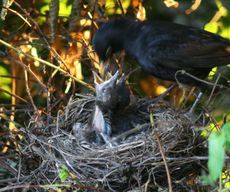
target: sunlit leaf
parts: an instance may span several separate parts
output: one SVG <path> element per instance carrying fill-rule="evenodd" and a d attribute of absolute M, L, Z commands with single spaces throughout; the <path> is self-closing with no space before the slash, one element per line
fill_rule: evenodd
<path fill-rule="evenodd" d="M 222 131 L 229 141 L 230 141 L 230 122 L 226 122 L 228 123 L 225 123 L 222 129 Z"/>
<path fill-rule="evenodd" d="M 217 69 L 219 68 L 215 67 L 209 72 L 208 79 L 208 80 L 212 80 L 217 71 Z"/>
<path fill-rule="evenodd" d="M 221 1 L 222 0 L 215 0 L 216 5 L 221 13 L 222 16 L 227 16 L 228 12 L 226 7 L 224 7 Z"/>
<path fill-rule="evenodd" d="M 11 86 L 10 88 L 11 80 L 10 75 L 6 68 L 5 68 L 2 66 L 0 66 L 0 85 L 1 89 L 5 90 L 9 92 L 11 92 Z M 10 95 L 4 92 L 0 92 L 0 97 L 3 98 L 10 98 Z M 7 77 L 8 76 L 10 77 Z"/>
<path fill-rule="evenodd" d="M 71 5 L 68 5 L 68 0 L 61 0 L 60 3 L 59 14 L 57 15 L 62 16 L 69 16 L 71 12 Z M 42 14 L 45 14 L 48 10 L 49 12 L 49 6 L 50 0 L 44 0 L 45 3 L 48 3 L 46 4 L 42 7 L 40 11 L 41 11 Z"/>
<path fill-rule="evenodd" d="M 222 130 L 223 136 L 224 134 L 225 139 L 226 143 L 225 141 L 225 146 L 228 151 L 230 151 L 230 122 L 228 122 L 223 126 Z"/>
<path fill-rule="evenodd" d="M 6 68 L 5 68 L 2 66 L 0 66 L 0 87 L 1 86 L 8 84 L 12 83 L 11 82 L 11 78 L 7 78 L 3 77 L 5 78 L 1 77 L 2 76 L 9 76 L 10 75 Z"/>
<path fill-rule="evenodd" d="M 58 174 L 60 179 L 62 182 L 66 181 L 70 174 L 67 167 L 64 165 L 63 164 L 59 170 L 59 174 Z"/>
<path fill-rule="evenodd" d="M 220 34 L 222 37 L 230 39 L 230 26 L 225 26 L 227 27 L 222 27 L 221 30 Z"/>
<path fill-rule="evenodd" d="M 206 24 L 204 28 L 205 30 L 213 33 L 217 33 L 218 31 L 218 23 L 216 22 L 211 22 L 207 24 Z"/>
<path fill-rule="evenodd" d="M 72 6 L 68 4 L 68 0 L 62 0 L 60 1 L 59 16 L 69 16 L 71 13 L 71 8 Z"/>
<path fill-rule="evenodd" d="M 208 175 L 209 180 L 211 183 L 213 182 L 220 177 L 224 164 L 224 154 L 225 156 L 224 148 L 225 138 L 223 134 L 221 134 L 213 132 L 210 136 L 208 140 L 209 146 L 209 158 L 208 162 L 209 176 Z"/>
<path fill-rule="evenodd" d="M 106 10 L 105 10 L 107 14 L 111 15 L 112 14 L 122 14 L 121 8 L 118 5 L 116 0 L 106 0 L 105 6 Z M 122 7 L 124 10 L 125 12 L 126 10 L 129 6 L 131 2 L 130 0 L 121 0 Z"/>
<path fill-rule="evenodd" d="M 206 137 L 208 137 L 210 132 L 215 131 L 217 131 L 216 125 L 214 123 L 210 123 L 209 125 L 202 130 L 201 135 L 201 136 Z"/>
<path fill-rule="evenodd" d="M 166 7 L 171 8 L 178 8 L 179 6 L 179 2 L 178 2 L 174 0 L 165 0 L 163 1 L 166 6 Z"/>
<path fill-rule="evenodd" d="M 8 98 L 12 97 L 8 94 L 4 92 L 0 92 L 0 98 L 10 99 Z M 1 85 L 1 89 L 2 89 L 6 91 L 11 93 L 12 92 L 11 88 L 7 85 Z"/>

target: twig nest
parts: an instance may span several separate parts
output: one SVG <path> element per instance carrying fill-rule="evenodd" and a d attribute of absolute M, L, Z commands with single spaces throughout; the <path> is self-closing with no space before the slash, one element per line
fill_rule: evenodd
<path fill-rule="evenodd" d="M 177 111 L 164 102 L 155 100 L 141 99 L 133 97 L 129 106 L 121 114 L 112 114 L 117 116 L 111 122 L 112 129 L 116 131 L 111 136 L 112 147 L 106 144 L 100 145 L 93 142 L 89 142 L 85 134 L 89 125 L 90 119 L 94 110 L 95 100 L 94 96 L 85 96 L 70 101 L 63 114 L 57 118 L 56 126 L 52 126 L 56 134 L 49 137 L 36 137 L 36 145 L 40 145 L 39 152 L 34 152 L 43 159 L 42 168 L 43 174 L 50 175 L 54 178 L 58 176 L 57 168 L 65 164 L 78 181 L 91 189 L 103 189 L 111 191 L 127 191 L 135 189 L 149 189 L 150 191 L 157 186 L 163 186 L 167 187 L 167 181 L 165 171 L 165 167 L 156 141 L 156 137 L 153 133 L 150 123 L 150 118 L 149 107 L 151 110 L 154 118 L 154 124 L 153 128 L 157 131 L 161 142 L 174 185 L 179 180 L 190 174 L 196 174 L 200 169 L 199 163 L 193 156 L 199 155 L 204 148 L 198 133 L 194 129 L 194 124 L 185 114 Z M 69 182 L 76 182 L 73 178 L 69 178 Z M 128 126 L 125 131 L 123 125 Z M 121 131 L 117 130 L 122 127 Z"/>

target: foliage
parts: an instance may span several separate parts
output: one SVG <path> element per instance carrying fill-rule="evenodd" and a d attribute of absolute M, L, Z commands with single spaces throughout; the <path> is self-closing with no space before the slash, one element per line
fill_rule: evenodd
<path fill-rule="evenodd" d="M 68 169 L 64 164 L 59 170 L 59 177 L 61 181 L 62 182 L 66 181 L 70 174 L 69 173 Z"/>
<path fill-rule="evenodd" d="M 5 90 L 9 92 L 11 91 L 10 85 L 11 83 L 11 79 L 12 78 L 8 77 L 8 71 L 4 66 L 0 66 L 0 87 Z M 0 92 L 0 98 L 8 98 L 9 100 L 10 96 L 9 95 L 3 92 Z"/>
<path fill-rule="evenodd" d="M 208 164 L 209 174 L 208 176 L 203 178 L 204 183 L 209 184 L 210 184 L 214 183 L 217 179 L 221 177 L 221 175 L 224 165 L 225 154 L 225 150 L 228 150 L 226 151 L 230 152 L 230 122 L 227 122 L 223 127 L 220 132 L 212 132 L 208 140 L 209 148 L 209 157 Z"/>

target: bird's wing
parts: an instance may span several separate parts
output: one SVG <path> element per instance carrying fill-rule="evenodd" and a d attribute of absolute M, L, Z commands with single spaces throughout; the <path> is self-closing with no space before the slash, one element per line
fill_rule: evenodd
<path fill-rule="evenodd" d="M 163 66 L 174 68 L 188 69 L 201 68 L 211 68 L 222 65 L 230 64 L 230 41 L 227 40 L 219 36 L 196 28 L 178 25 L 174 25 L 170 27 L 172 27 L 173 31 L 168 30 L 168 34 L 162 31 L 158 31 L 159 35 L 158 40 L 154 40 L 149 44 L 148 49 L 146 55 L 150 61 L 150 62 L 159 64 Z"/>

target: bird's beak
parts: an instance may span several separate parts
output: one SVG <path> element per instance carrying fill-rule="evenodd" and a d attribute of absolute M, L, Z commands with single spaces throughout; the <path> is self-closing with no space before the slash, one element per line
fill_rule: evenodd
<path fill-rule="evenodd" d="M 99 85 L 101 86 L 106 86 L 115 87 L 117 83 L 119 76 L 119 71 L 117 70 L 115 74 L 109 77 L 110 78 L 106 80 L 101 84 Z M 112 74 L 108 73 L 107 73 L 108 76 Z"/>
<path fill-rule="evenodd" d="M 109 46 L 106 51 L 105 56 L 106 60 L 104 61 L 101 60 L 100 62 L 100 66 L 103 70 L 104 68 L 103 74 L 102 72 L 103 77 L 107 77 L 106 76 L 109 70 L 109 61 L 112 56 L 112 48 L 113 47 Z"/>
<path fill-rule="evenodd" d="M 106 78 L 107 73 L 108 75 L 109 69 L 109 64 L 108 59 L 104 64 L 104 75 Z"/>
<path fill-rule="evenodd" d="M 110 81 L 112 85 L 115 85 L 118 79 L 119 75 L 119 71 L 117 70 L 115 74 L 110 78 L 109 83 Z"/>
<path fill-rule="evenodd" d="M 94 79 L 94 84 L 97 85 L 98 85 L 104 82 L 104 80 L 94 71 L 92 71 Z"/>
<path fill-rule="evenodd" d="M 104 62 L 104 61 L 101 60 L 100 63 L 100 67 L 101 71 L 100 75 L 101 73 L 102 77 L 106 77 L 109 71 L 109 65 L 108 60 Z"/>
<path fill-rule="evenodd" d="M 125 82 L 127 80 L 127 76 L 124 75 L 126 74 L 122 74 L 121 79 L 120 77 L 119 82 Z"/>

